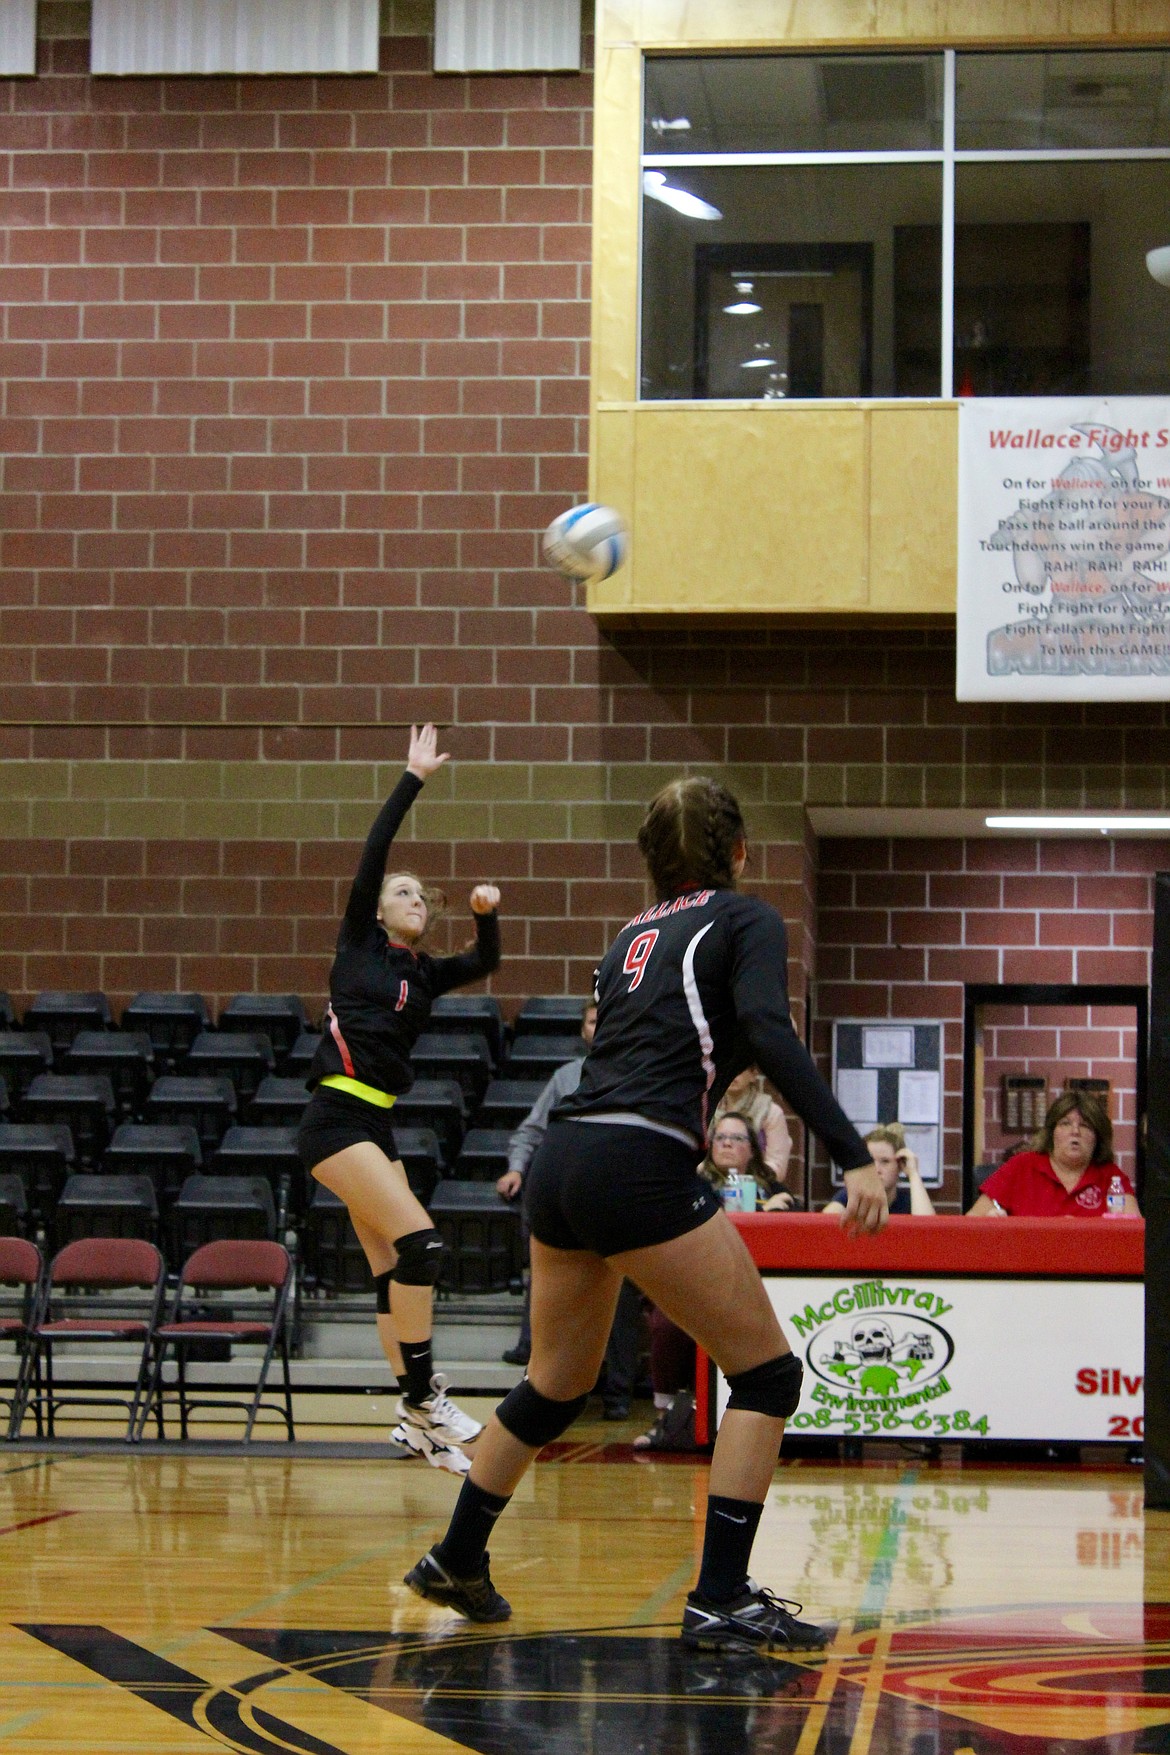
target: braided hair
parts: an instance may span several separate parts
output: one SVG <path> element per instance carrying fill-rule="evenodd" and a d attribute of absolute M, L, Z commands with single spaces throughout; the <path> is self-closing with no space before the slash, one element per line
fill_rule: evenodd
<path fill-rule="evenodd" d="M 746 838 L 743 820 L 736 798 L 719 781 L 701 776 L 672 781 L 651 801 L 637 838 L 659 900 L 665 900 L 693 886 L 728 889 L 736 885 L 732 864 L 738 844 Z"/>

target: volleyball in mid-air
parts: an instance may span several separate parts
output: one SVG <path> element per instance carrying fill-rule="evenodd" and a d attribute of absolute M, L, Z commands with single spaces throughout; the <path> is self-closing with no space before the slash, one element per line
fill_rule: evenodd
<path fill-rule="evenodd" d="M 603 505 L 588 503 L 566 510 L 551 522 L 543 537 L 543 550 L 548 561 L 568 577 L 598 582 L 611 576 L 625 559 L 628 549 L 628 534 L 624 521 L 614 509 Z"/>

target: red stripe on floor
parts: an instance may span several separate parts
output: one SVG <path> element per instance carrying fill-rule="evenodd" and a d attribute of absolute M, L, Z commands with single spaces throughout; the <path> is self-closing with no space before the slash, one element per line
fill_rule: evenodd
<path fill-rule="evenodd" d="M 78 1514 L 73 1510 L 65 1510 L 28 1519 L 6 1527 L 0 1528 L 0 1536 L 2 1536 L 35 1526 L 52 1522 Z"/>

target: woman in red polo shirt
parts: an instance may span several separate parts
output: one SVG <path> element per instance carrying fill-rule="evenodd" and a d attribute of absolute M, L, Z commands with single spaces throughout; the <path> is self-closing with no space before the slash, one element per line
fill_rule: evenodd
<path fill-rule="evenodd" d="M 1112 1125 L 1102 1105 L 1086 1093 L 1065 1092 L 1050 1106 L 1035 1150 L 1014 1154 L 987 1178 L 968 1216 L 1106 1217 L 1107 1197 L 1115 1177 L 1124 1193 L 1124 1214 L 1138 1216 L 1140 1212 L 1131 1182 L 1112 1160 Z"/>

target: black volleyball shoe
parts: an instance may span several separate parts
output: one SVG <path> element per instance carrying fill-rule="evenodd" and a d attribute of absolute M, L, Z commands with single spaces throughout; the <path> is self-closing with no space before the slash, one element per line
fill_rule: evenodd
<path fill-rule="evenodd" d="M 724 1604 L 708 1603 L 695 1592 L 689 1596 L 685 1607 L 681 1635 L 682 1644 L 697 1650 L 745 1653 L 777 1650 L 782 1652 L 823 1650 L 831 1641 L 832 1631 L 795 1618 L 802 1605 L 779 1598 L 749 1579 L 737 1597 Z"/>
<path fill-rule="evenodd" d="M 454 1610 L 468 1619 L 478 1622 L 500 1622 L 511 1618 L 511 1606 L 494 1588 L 489 1575 L 489 1557 L 486 1553 L 480 1571 L 469 1577 L 459 1579 L 447 1571 L 432 1548 L 405 1576 L 403 1582 L 416 1594 L 429 1601 Z"/>

